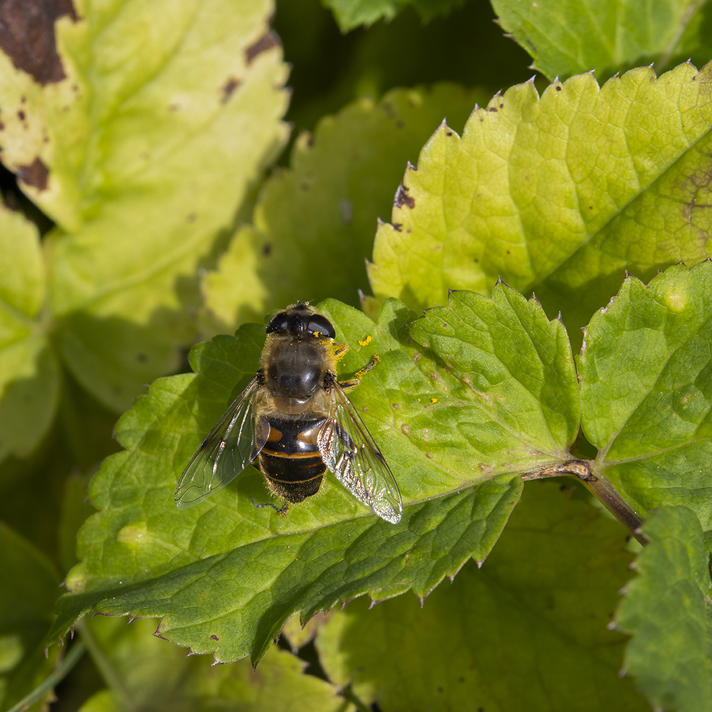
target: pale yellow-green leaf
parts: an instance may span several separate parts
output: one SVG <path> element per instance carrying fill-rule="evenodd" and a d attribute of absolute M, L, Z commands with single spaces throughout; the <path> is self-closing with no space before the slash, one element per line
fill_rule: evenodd
<path fill-rule="evenodd" d="M 65 78 L 42 84 L 0 52 L 0 93 L 4 127 L 0 134 L 5 165 L 19 174 L 21 187 L 57 224 L 47 239 L 50 270 L 49 301 L 61 354 L 76 378 L 99 399 L 116 410 L 127 406 L 146 382 L 178 365 L 178 348 L 192 337 L 191 305 L 197 300 L 196 273 L 202 260 L 207 258 L 219 231 L 229 227 L 245 193 L 284 141 L 286 127 L 279 121 L 287 103 L 283 85 L 287 73 L 277 38 L 267 27 L 273 4 L 267 0 L 189 0 L 181 3 L 114 0 L 97 5 L 84 0 L 74 3 L 78 18 L 62 17 L 56 24 L 57 53 Z"/>
<path fill-rule="evenodd" d="M 479 94 L 450 84 L 440 84 L 428 89 L 393 90 L 377 102 L 367 99 L 358 100 L 335 115 L 324 118 L 317 127 L 314 136 L 303 134 L 294 145 L 290 168 L 273 176 L 265 185 L 255 209 L 252 223 L 236 233 L 217 270 L 208 274 L 204 282 L 205 300 L 213 318 L 206 331 L 231 331 L 248 318 L 262 320 L 264 314 L 300 299 L 315 301 L 330 297 L 357 304 L 359 290 L 368 289 L 365 262 L 372 248 L 373 233 L 379 216 L 386 217 L 391 210 L 394 190 L 405 163 L 416 158 L 420 145 L 445 116 L 456 125 L 461 125 Z"/>
<path fill-rule="evenodd" d="M 568 327 L 583 326 L 596 308 L 606 303 L 627 269 L 646 279 L 660 268 L 682 260 L 694 263 L 712 254 L 709 175 L 712 140 L 712 64 L 699 71 L 685 63 L 657 78 L 651 68 L 636 69 L 599 87 L 592 74 L 578 75 L 563 83 L 553 82 L 540 97 L 531 82 L 513 87 L 472 114 L 461 137 L 444 124 L 423 148 L 416 168 L 408 168 L 393 211 L 392 223 L 378 227 L 369 275 L 376 296 L 398 296 L 414 307 L 445 303 L 448 288 L 465 288 L 488 293 L 499 276 L 524 293 L 534 289 L 547 310 L 561 310 Z"/>
<path fill-rule="evenodd" d="M 53 418 L 57 405 L 59 386 L 58 364 L 51 351 L 41 316 L 45 295 L 45 271 L 40 243 L 36 228 L 21 215 L 0 204 L 0 461 L 9 455 L 24 456 L 34 448 L 45 434 Z"/>

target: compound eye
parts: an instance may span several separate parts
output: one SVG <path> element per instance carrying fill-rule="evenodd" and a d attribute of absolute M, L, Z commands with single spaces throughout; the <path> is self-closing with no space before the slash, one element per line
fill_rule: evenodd
<path fill-rule="evenodd" d="M 335 330 L 331 323 L 323 316 L 317 314 L 312 316 L 309 322 L 308 329 L 309 333 L 321 337 L 335 338 Z"/>
<path fill-rule="evenodd" d="M 266 329 L 266 333 L 286 333 L 289 325 L 288 317 L 286 312 L 280 312 L 271 319 Z"/>

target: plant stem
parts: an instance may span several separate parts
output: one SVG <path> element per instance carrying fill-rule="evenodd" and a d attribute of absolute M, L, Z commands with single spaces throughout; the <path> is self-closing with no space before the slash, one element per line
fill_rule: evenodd
<path fill-rule="evenodd" d="M 626 503 L 607 479 L 602 475 L 594 473 L 589 462 L 584 460 L 569 460 L 569 461 L 549 466 L 537 471 L 526 473 L 522 476 L 523 481 L 562 476 L 573 476 L 583 483 L 592 494 L 599 499 L 606 508 L 621 522 L 628 528 L 636 539 L 643 545 L 647 545 L 647 540 L 640 530 L 642 521 L 638 514 Z"/>
<path fill-rule="evenodd" d="M 19 712 L 23 710 L 27 710 L 30 706 L 42 700 L 71 670 L 85 652 L 85 646 L 81 641 L 77 641 L 70 649 L 68 653 L 62 657 L 59 663 L 47 678 L 35 688 L 26 696 L 6 712 Z"/>

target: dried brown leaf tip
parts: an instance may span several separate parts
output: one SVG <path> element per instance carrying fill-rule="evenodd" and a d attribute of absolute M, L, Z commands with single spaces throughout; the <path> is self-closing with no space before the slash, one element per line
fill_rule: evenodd
<path fill-rule="evenodd" d="M 395 196 L 394 205 L 399 208 L 405 206 L 411 209 L 415 208 L 415 199 L 409 195 L 409 189 L 401 184 L 397 191 Z"/>

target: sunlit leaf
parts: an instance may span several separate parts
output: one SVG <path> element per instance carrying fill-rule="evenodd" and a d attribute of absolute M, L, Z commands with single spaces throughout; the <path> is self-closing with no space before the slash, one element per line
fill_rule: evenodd
<path fill-rule="evenodd" d="M 58 364 L 51 350 L 41 312 L 44 303 L 46 286 L 42 252 L 36 228 L 20 214 L 0 204 L 0 325 L 0 462 L 9 455 L 25 456 L 34 449 L 46 433 L 54 417 L 58 401 L 59 381 Z"/>
<path fill-rule="evenodd" d="M 461 126 L 478 94 L 445 84 L 428 89 L 394 90 L 377 102 L 364 98 L 320 122 L 313 134 L 301 134 L 293 149 L 290 168 L 272 176 L 263 189 L 254 212 L 252 225 L 245 226 L 234 236 L 216 271 L 207 274 L 203 283 L 206 305 L 212 314 L 213 329 L 225 331 L 299 299 L 316 301 L 329 297 L 357 304 L 359 291 L 368 289 L 365 261 L 370 254 L 378 216 L 387 217 L 392 207 L 393 193 L 407 160 L 414 160 L 422 143 L 444 117 Z"/>
<path fill-rule="evenodd" d="M 285 130 L 279 120 L 287 99 L 282 87 L 286 74 L 278 42 L 267 26 L 271 4 L 221 0 L 149 3 L 113 0 L 99 5 L 77 0 L 54 25 L 54 6 L 7 6 L 13 26 L 33 22 L 36 41 L 53 47 L 42 67 L 28 63 L 24 45 L 14 46 L 10 32 L 0 44 L 0 98 L 3 108 L 0 136 L 3 163 L 18 175 L 21 188 L 57 225 L 47 237 L 49 281 L 46 321 L 51 319 L 64 364 L 94 396 L 115 410 L 125 409 L 147 381 L 178 366 L 179 348 L 193 336 L 190 304 L 197 300 L 196 269 L 208 256 L 219 230 L 228 228 L 247 189 L 283 141 Z"/>
<path fill-rule="evenodd" d="M 423 596 L 470 558 L 482 560 L 492 548 L 522 489 L 517 473 L 566 457 L 565 449 L 575 430 L 578 410 L 573 362 L 562 324 L 548 321 L 539 306 L 502 285 L 492 301 L 470 294 L 454 295 L 451 308 L 430 312 L 411 332 L 433 351 L 407 345 L 407 323 L 416 316 L 396 302 L 387 302 L 376 324 L 360 312 L 332 300 L 321 308 L 336 326 L 337 338 L 353 346 L 341 363 L 341 375 L 355 372 L 377 353 L 381 360 L 351 395 L 392 468 L 404 498 L 403 520 L 396 526 L 372 516 L 331 478 L 326 478 L 319 495 L 292 507 L 287 517 L 252 505 L 267 498 L 262 478 L 253 469 L 200 505 L 178 513 L 172 501 L 176 480 L 194 448 L 256 368 L 264 331 L 256 325 L 241 328 L 236 337 L 221 336 L 193 350 L 192 363 L 198 374 L 162 379 L 122 419 L 116 431 L 125 451 L 108 459 L 91 483 L 91 500 L 101 510 L 84 524 L 78 540 L 81 563 L 68 575 L 67 584 L 76 594 L 64 597 L 56 630 L 58 634 L 81 613 L 95 606 L 106 612 L 161 616 L 160 633 L 169 639 L 225 661 L 248 655 L 259 659 L 288 617 L 300 611 L 303 620 L 345 598 L 366 594 L 377 600 L 411 590 Z M 500 377 L 517 351 L 527 362 L 516 380 Z M 440 359 L 449 359 L 451 372 L 439 370 Z M 559 414 L 550 413 L 552 397 L 559 400 Z M 482 317 L 472 323 L 474 310 Z"/>
<path fill-rule="evenodd" d="M 712 493 L 708 467 L 712 455 L 712 261 L 707 261 L 689 270 L 682 266 L 671 267 L 646 285 L 633 278 L 626 279 L 617 296 L 594 316 L 587 328 L 580 362 L 583 433 L 599 449 L 600 469 L 643 514 L 665 504 L 684 505 L 694 510 L 706 531 L 712 529 Z"/>
<path fill-rule="evenodd" d="M 600 86 L 590 74 L 551 84 L 540 98 L 531 82 L 513 87 L 471 115 L 461 138 L 450 127 L 442 126 L 423 148 L 416 168 L 409 168 L 397 196 L 391 223 L 379 226 L 369 276 L 376 296 L 397 296 L 413 307 L 445 303 L 448 288 L 468 289 L 488 293 L 499 276 L 523 293 L 534 289 L 547 310 L 561 311 L 572 336 L 611 297 L 628 269 L 643 279 L 653 276 L 658 269 L 682 260 L 691 264 L 711 254 L 712 211 L 703 207 L 712 201 L 708 180 L 712 117 L 712 64 L 699 71 L 686 63 L 656 79 L 651 68 L 635 69 Z"/>

